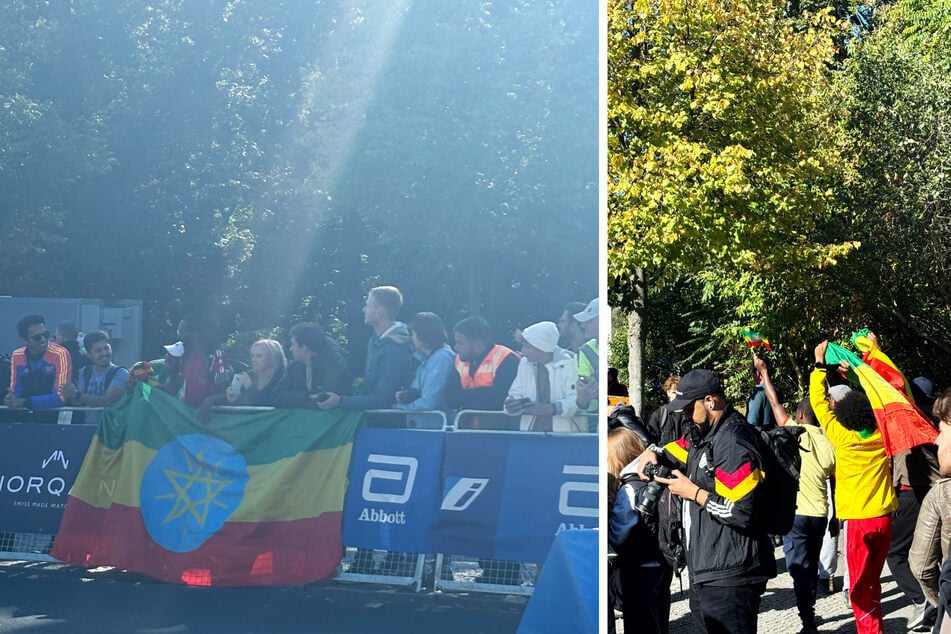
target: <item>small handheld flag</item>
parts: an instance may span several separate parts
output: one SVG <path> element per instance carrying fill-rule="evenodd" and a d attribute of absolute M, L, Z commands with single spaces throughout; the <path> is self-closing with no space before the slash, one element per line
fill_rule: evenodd
<path fill-rule="evenodd" d="M 771 351 L 771 347 L 767 339 L 754 331 L 742 330 L 741 332 L 748 346 L 754 348 L 763 345 L 766 349 Z"/>

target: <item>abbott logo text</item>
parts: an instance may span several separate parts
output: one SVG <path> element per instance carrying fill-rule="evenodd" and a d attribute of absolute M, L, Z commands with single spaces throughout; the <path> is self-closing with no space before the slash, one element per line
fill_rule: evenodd
<path fill-rule="evenodd" d="M 401 467 L 404 469 L 395 470 L 387 469 L 368 469 L 363 480 L 362 495 L 364 500 L 371 502 L 381 502 L 397 504 L 404 504 L 411 498 L 418 466 L 418 461 L 415 457 L 377 454 L 368 454 L 368 463 Z M 374 481 L 400 482 L 405 479 L 401 492 L 393 492 L 393 484 L 382 486 L 383 490 L 389 492 L 382 492 L 379 484 L 374 485 Z"/>

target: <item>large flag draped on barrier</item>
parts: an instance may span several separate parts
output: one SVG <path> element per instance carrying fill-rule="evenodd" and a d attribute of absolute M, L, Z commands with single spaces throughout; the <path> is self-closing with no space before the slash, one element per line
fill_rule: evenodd
<path fill-rule="evenodd" d="M 883 440 L 886 453 L 890 456 L 894 456 L 920 444 L 933 443 L 938 433 L 902 391 L 898 390 L 870 366 L 853 353 L 837 344 L 829 343 L 826 353 L 826 363 L 835 364 L 845 361 L 850 365 L 850 379 L 861 385 L 871 403 Z"/>
<path fill-rule="evenodd" d="M 353 437 L 363 415 L 341 411 L 291 410 L 217 416 L 207 423 L 197 421 L 193 410 L 163 392 L 141 384 L 135 393 L 105 412 L 72 490 L 51 555 L 59 559 L 81 565 L 108 565 L 149 575 L 168 582 L 220 586 L 249 586 L 305 583 L 331 575 L 342 557 L 341 517 Z"/>

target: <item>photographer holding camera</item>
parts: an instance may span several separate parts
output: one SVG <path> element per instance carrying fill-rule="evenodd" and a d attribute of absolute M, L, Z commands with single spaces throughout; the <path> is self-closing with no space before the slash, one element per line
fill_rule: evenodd
<path fill-rule="evenodd" d="M 684 411 L 684 419 L 693 423 L 684 437 L 663 447 L 653 446 L 641 454 L 637 471 L 642 480 L 649 480 L 647 465 L 662 465 L 671 468 L 671 477 L 654 476 L 655 481 L 668 486 L 671 492 L 684 500 L 683 519 L 687 534 L 687 564 L 690 582 L 690 607 L 694 628 L 696 632 L 743 634 L 756 632 L 760 601 L 768 579 L 776 576 L 776 565 L 770 538 L 754 519 L 757 498 L 761 491 L 764 459 L 758 432 L 726 401 L 722 384 L 712 372 L 700 368 L 687 372 L 678 385 L 675 399 L 665 406 L 672 411 Z"/>
<path fill-rule="evenodd" d="M 664 487 L 656 482 L 646 483 L 637 478 L 638 457 L 645 451 L 644 440 L 633 430 L 623 425 L 610 430 L 608 436 L 608 471 L 621 482 L 609 513 L 609 544 L 617 555 L 615 563 L 617 579 L 610 580 L 609 585 L 612 610 L 609 614 L 609 620 L 613 625 L 613 609 L 619 602 L 623 615 L 625 632 L 642 632 L 648 634 L 666 634 L 669 628 L 670 590 L 673 570 L 664 557 L 658 539 L 657 502 Z"/>

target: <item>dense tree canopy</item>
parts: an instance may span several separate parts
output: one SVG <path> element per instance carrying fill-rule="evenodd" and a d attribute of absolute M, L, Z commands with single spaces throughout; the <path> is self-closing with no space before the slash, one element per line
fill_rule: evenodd
<path fill-rule="evenodd" d="M 943 357 L 951 346 L 946 239 L 951 227 L 947 216 L 949 46 L 946 2 L 900 0 L 865 23 L 837 5 L 746 0 L 735 3 L 659 1 L 609 4 L 609 276 L 614 304 L 631 311 L 631 279 L 646 278 L 647 300 L 639 312 L 643 319 L 645 383 L 656 383 L 670 370 L 704 363 L 726 374 L 736 397 L 749 388 L 748 359 L 738 331 L 751 327 L 769 336 L 787 395 L 795 397 L 804 383 L 811 347 L 823 337 L 843 340 L 860 327 L 874 328 L 893 357 L 914 376 L 923 372 L 948 384 Z M 626 349 L 614 361 L 623 364 Z"/>
<path fill-rule="evenodd" d="M 147 305 L 146 354 L 170 336 L 177 318 L 193 310 L 213 311 L 230 333 L 282 327 L 298 319 L 315 319 L 334 329 L 359 357 L 366 335 L 359 310 L 366 290 L 377 283 L 397 284 L 406 294 L 405 313 L 433 309 L 449 323 L 474 312 L 486 316 L 501 335 L 534 320 L 556 318 L 566 301 L 588 299 L 597 293 L 597 6 L 579 1 L 477 3 L 399 2 L 387 4 L 249 0 L 188 3 L 160 2 L 8 3 L 0 11 L 0 182 L 6 208 L 0 219 L 3 294 L 144 299 Z"/>

